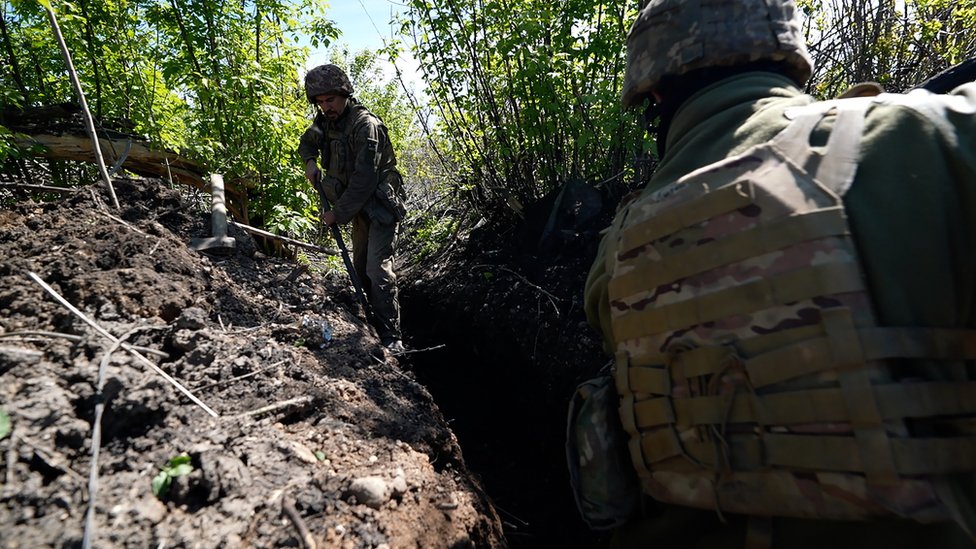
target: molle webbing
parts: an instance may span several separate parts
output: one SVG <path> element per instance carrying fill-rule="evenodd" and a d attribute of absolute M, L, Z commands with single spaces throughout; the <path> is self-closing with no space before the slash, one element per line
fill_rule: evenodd
<path fill-rule="evenodd" d="M 915 327 L 878 327 L 841 198 L 853 182 L 864 115 L 871 101 L 847 100 L 804 111 L 772 141 L 688 175 L 671 185 L 633 202 L 615 219 L 619 237 L 616 252 L 607 257 L 613 334 L 617 347 L 615 378 L 623 426 L 630 436 L 631 458 L 648 493 L 667 502 L 753 514 L 854 519 L 888 514 L 921 520 L 943 520 L 949 515 L 928 480 L 933 476 L 976 470 L 976 436 L 965 436 L 976 410 L 976 382 L 933 381 L 916 375 L 901 380 L 890 371 L 892 360 L 911 359 L 932 368 L 957 369 L 962 361 L 976 360 L 976 331 Z M 810 135 L 827 114 L 836 114 L 825 149 L 810 146 Z M 958 426 L 961 434 L 945 436 Z"/>

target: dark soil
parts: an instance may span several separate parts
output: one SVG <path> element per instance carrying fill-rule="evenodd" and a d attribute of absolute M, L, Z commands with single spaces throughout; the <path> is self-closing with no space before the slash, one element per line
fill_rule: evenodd
<path fill-rule="evenodd" d="M 122 212 L 96 207 L 88 189 L 62 200 L 44 203 L 27 201 L 0 210 L 0 407 L 9 417 L 12 429 L 0 442 L 2 490 L 0 494 L 0 547 L 77 547 L 87 535 L 93 547 L 300 547 L 304 531 L 317 547 L 498 547 L 506 544 L 495 509 L 463 459 L 458 442 L 428 391 L 408 365 L 382 353 L 373 330 L 363 322 L 344 277 L 312 271 L 286 283 L 296 264 L 255 253 L 248 236 L 232 231 L 241 246 L 232 256 L 210 256 L 187 249 L 190 238 L 209 236 L 208 217 L 190 215 L 177 192 L 153 180 L 115 180 Z M 173 457 L 188 455 L 193 472 L 173 478 L 167 494 L 155 496 L 152 481 Z M 140 349 L 141 358 L 122 349 L 57 300 L 58 295 L 106 333 Z M 177 384 L 199 399 L 193 402 Z"/>
<path fill-rule="evenodd" d="M 209 255 L 188 249 L 191 238 L 209 236 L 209 216 L 190 213 L 179 192 L 155 180 L 115 180 L 122 212 L 98 206 L 90 189 L 46 202 L 24 201 L 0 210 L 0 410 L 9 415 L 12 431 L 0 440 L 0 547 L 79 547 L 87 535 L 92 547 L 543 547 L 580 548 L 605 546 L 605 538 L 588 530 L 579 518 L 567 479 L 564 448 L 566 405 L 576 385 L 607 362 L 582 310 L 582 285 L 615 199 L 573 184 L 514 219 L 490 224 L 461 238 L 446 256 L 400 267 L 402 316 L 409 353 L 395 357 L 383 353 L 374 331 L 364 321 L 345 275 L 313 266 L 296 278 L 296 263 L 256 252 L 250 236 L 230 227 L 239 247 L 232 255 Z M 164 496 L 153 495 L 153 480 L 172 458 L 187 455 L 194 470 L 176 478 Z M 141 350 L 144 359 L 122 349 L 57 300 L 57 294 L 106 332 Z"/>

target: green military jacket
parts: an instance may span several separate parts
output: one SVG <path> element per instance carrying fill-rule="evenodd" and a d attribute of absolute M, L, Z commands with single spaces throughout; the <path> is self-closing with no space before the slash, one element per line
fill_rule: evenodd
<path fill-rule="evenodd" d="M 858 169 L 853 184 L 844 199 L 855 243 L 859 250 L 880 325 L 976 328 L 976 215 L 976 84 L 961 87 L 948 96 L 929 97 L 921 110 L 898 105 L 872 105 L 867 112 Z M 784 110 L 813 103 L 815 99 L 802 93 L 788 78 L 763 71 L 734 76 L 700 90 L 678 110 L 666 139 L 666 153 L 645 192 L 652 192 L 692 171 L 770 140 L 788 125 Z M 603 334 L 606 350 L 613 353 L 605 256 L 608 244 L 617 241 L 616 234 L 606 234 L 588 277 L 584 293 L 589 322 Z M 912 546 L 925 539 L 940 546 L 970 545 L 958 528 L 930 528 L 894 521 L 884 526 L 886 547 Z M 634 525 L 622 542 L 676 542 L 685 532 L 676 528 L 684 520 L 690 525 L 715 512 L 687 510 L 677 520 L 669 510 L 671 526 L 654 519 Z M 850 522 L 828 528 L 831 547 L 874 546 L 880 540 L 878 527 Z M 813 521 L 783 520 L 777 522 L 789 526 L 777 528 L 776 547 L 814 547 L 801 536 L 826 527 Z M 685 538 L 682 547 L 724 547 L 741 545 L 743 530 L 718 529 L 712 538 L 706 529 L 698 528 L 699 544 Z M 948 486 L 972 522 L 972 502 L 976 485 L 971 478 L 958 478 Z M 833 119 L 827 116 L 813 136 L 816 145 L 825 143 Z"/>
<path fill-rule="evenodd" d="M 351 97 L 347 109 L 337 121 L 330 121 L 320 114 L 301 137 L 298 151 L 304 164 L 309 160 L 319 158 L 324 171 L 323 186 L 338 223 L 346 223 L 360 213 L 366 214 L 370 220 L 392 224 L 402 218 L 402 198 L 399 194 L 403 181 L 396 167 L 396 157 L 385 126 L 379 118 L 371 113 Z"/>

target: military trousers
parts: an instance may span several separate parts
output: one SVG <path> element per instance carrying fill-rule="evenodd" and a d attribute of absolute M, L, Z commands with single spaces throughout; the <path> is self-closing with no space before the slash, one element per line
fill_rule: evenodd
<path fill-rule="evenodd" d="M 371 219 L 364 212 L 353 217 L 351 233 L 354 268 L 361 281 L 374 314 L 374 324 L 383 342 L 387 343 L 401 338 L 400 317 L 396 276 L 393 269 L 394 257 L 394 247 L 397 230 L 397 223 L 382 223 Z"/>

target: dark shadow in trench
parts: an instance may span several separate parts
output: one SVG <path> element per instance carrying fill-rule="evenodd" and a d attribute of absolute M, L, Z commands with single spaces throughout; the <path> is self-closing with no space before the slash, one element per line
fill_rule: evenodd
<path fill-rule="evenodd" d="M 421 349 L 444 344 L 444 348 L 411 355 L 407 364 L 431 393 L 458 439 L 468 468 L 480 478 L 504 525 L 505 534 L 510 548 L 593 548 L 606 546 L 605 537 L 588 529 L 580 517 L 569 485 L 564 446 L 565 436 L 566 402 L 549 400 L 544 382 L 524 357 L 512 356 L 514 351 L 506 352 L 503 340 L 489 344 L 457 333 L 434 333 L 430 318 L 414 318 L 409 311 L 424 311 L 423 304 L 416 310 L 408 300 L 402 309 L 405 332 L 410 334 L 409 347 Z M 456 324 L 452 327 L 463 332 L 465 327 Z"/>

